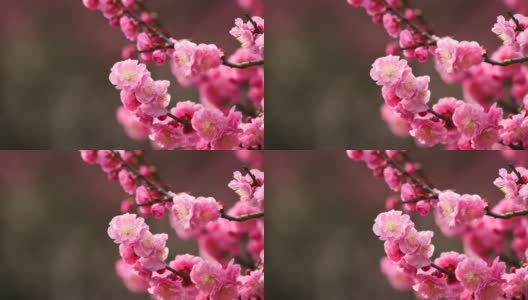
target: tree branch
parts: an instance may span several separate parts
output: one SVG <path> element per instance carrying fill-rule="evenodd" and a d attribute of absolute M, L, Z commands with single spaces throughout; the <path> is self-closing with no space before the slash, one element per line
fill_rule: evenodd
<path fill-rule="evenodd" d="M 137 206 L 147 206 L 152 205 L 156 203 L 163 203 L 172 201 L 172 195 L 166 190 L 147 177 L 143 176 L 139 171 L 125 161 L 117 151 L 113 150 L 112 149 L 112 153 L 121 161 L 123 167 L 127 168 L 131 172 L 140 179 L 142 180 L 152 188 L 157 191 L 166 196 L 166 198 L 156 201 L 139 205 Z M 264 212 L 254 214 L 250 214 L 239 216 L 232 216 L 228 214 L 221 208 L 220 213 L 221 217 L 231 221 L 236 221 L 241 222 L 246 221 L 251 219 L 260 218 L 264 217 Z"/>
<path fill-rule="evenodd" d="M 528 215 L 528 210 L 519 211 L 502 214 L 496 213 L 490 210 L 489 206 L 485 208 L 486 214 L 487 215 L 495 218 L 504 219 L 509 219 L 520 216 L 524 216 Z"/>
<path fill-rule="evenodd" d="M 454 273 L 453 272 L 443 268 L 433 263 L 432 262 L 430 266 L 443 273 L 447 275 L 448 275 L 448 277 L 454 278 L 456 277 Z"/>
<path fill-rule="evenodd" d="M 262 218 L 264 217 L 264 212 L 257 213 L 253 214 L 249 214 L 238 216 L 234 216 L 228 215 L 222 208 L 220 211 L 222 217 L 228 220 L 232 221 L 236 221 L 241 222 L 253 219 Z"/>
<path fill-rule="evenodd" d="M 166 265 L 166 269 L 175 274 L 181 277 L 186 281 L 191 282 L 190 276 L 186 274 L 186 273 L 178 271 L 174 269 L 168 265 Z"/>
<path fill-rule="evenodd" d="M 264 60 L 261 60 L 251 61 L 240 63 L 235 63 L 228 61 L 228 59 L 224 56 L 221 57 L 222 63 L 222 64 L 233 68 L 238 68 L 242 69 L 247 68 L 254 66 L 260 65 L 264 65 Z"/>
<path fill-rule="evenodd" d="M 381 151 L 382 155 L 386 158 L 388 164 L 392 165 L 395 168 L 403 175 L 409 178 L 413 182 L 417 185 L 425 190 L 431 194 L 430 196 L 433 197 L 438 197 L 438 195 L 434 189 L 424 182 L 415 176 L 406 171 L 403 167 L 399 165 L 391 158 L 387 155 L 385 151 Z"/>

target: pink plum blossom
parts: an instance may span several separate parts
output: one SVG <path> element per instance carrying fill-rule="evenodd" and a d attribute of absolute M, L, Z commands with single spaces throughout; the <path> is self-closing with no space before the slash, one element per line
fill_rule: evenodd
<path fill-rule="evenodd" d="M 130 245 L 134 244 L 140 241 L 144 234 L 148 231 L 148 227 L 145 223 L 143 218 L 139 217 L 138 219 L 137 215 L 127 213 L 122 215 L 114 217 L 111 221 L 108 230 L 108 235 L 117 243 L 121 244 Z"/>
<path fill-rule="evenodd" d="M 115 85 L 117 89 L 133 90 L 139 87 L 143 82 L 150 74 L 147 70 L 145 65 L 135 60 L 128 59 L 124 61 L 118 62 L 112 67 L 111 72 L 109 78 L 111 83 Z"/>
<path fill-rule="evenodd" d="M 402 213 L 401 211 L 392 210 L 380 214 L 376 217 L 375 222 L 373 228 L 374 233 L 382 240 L 387 240 L 392 241 L 397 240 L 403 237 L 406 232 L 407 228 L 412 225 L 410 218 L 408 215 Z"/>
<path fill-rule="evenodd" d="M 409 70 L 409 67 L 406 61 L 397 56 L 390 55 L 385 57 L 379 58 L 373 63 L 370 73 L 371 78 L 376 81 L 378 85 L 390 86 L 394 86 L 400 83 L 405 72 Z"/>

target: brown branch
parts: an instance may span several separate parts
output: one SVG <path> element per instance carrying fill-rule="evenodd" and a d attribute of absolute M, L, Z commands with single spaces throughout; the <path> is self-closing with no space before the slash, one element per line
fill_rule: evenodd
<path fill-rule="evenodd" d="M 412 28 L 416 32 L 418 33 L 430 41 L 436 41 L 436 39 L 431 35 L 416 24 L 407 18 L 397 9 L 390 4 L 387 0 L 383 0 L 387 7 L 387 9 L 391 12 L 403 22 Z"/>
<path fill-rule="evenodd" d="M 138 53 L 146 53 L 153 52 L 157 50 L 165 50 L 170 49 L 174 47 L 174 44 L 172 43 L 171 43 L 164 45 L 160 45 L 155 47 L 143 50 L 139 50 Z"/>
<path fill-rule="evenodd" d="M 495 218 L 504 219 L 509 219 L 520 216 L 524 216 L 528 215 L 528 210 L 518 211 L 502 214 L 496 213 L 490 210 L 489 206 L 485 208 L 486 214 L 487 215 Z"/>
<path fill-rule="evenodd" d="M 416 32 L 418 33 L 428 40 L 428 43 L 421 45 L 436 45 L 436 39 L 430 34 L 426 31 L 421 28 L 416 24 L 407 18 L 397 9 L 390 4 L 387 0 L 383 0 L 387 7 L 387 10 L 397 17 L 403 22 L 412 28 Z M 508 66 L 514 64 L 528 62 L 528 57 L 524 57 L 504 60 L 502 61 L 498 61 L 490 58 L 486 52 L 483 56 L 485 62 L 493 65 L 502 66 Z M 511 13 L 509 13 L 512 18 L 518 27 L 516 28 L 521 28 L 519 22 L 514 17 Z M 420 46 L 412 46 L 408 47 L 400 48 L 403 50 L 409 49 L 413 49 Z"/>
<path fill-rule="evenodd" d="M 157 203 L 168 202 L 172 199 L 172 195 L 166 190 L 157 184 L 147 177 L 143 176 L 139 171 L 125 161 L 117 151 L 113 150 L 112 149 L 112 153 L 121 161 L 123 167 L 127 168 L 131 172 L 140 179 L 142 180 L 152 188 L 166 196 L 166 198 L 161 200 L 150 203 L 143 204 L 137 206 L 146 206 L 151 205 Z M 260 218 L 264 217 L 264 212 L 254 214 L 250 214 L 239 216 L 232 216 L 228 214 L 221 208 L 220 213 L 221 217 L 231 221 L 236 221 L 241 222 L 256 218 Z"/>
<path fill-rule="evenodd" d="M 166 197 L 168 198 L 158 199 L 148 203 L 136 204 L 138 207 L 145 206 L 149 206 L 153 205 L 157 203 L 166 203 L 174 201 L 172 197 Z"/>
<path fill-rule="evenodd" d="M 507 12 L 508 16 L 513 20 L 516 25 L 516 26 L 515 30 L 518 31 L 523 31 L 523 29 L 520 23 L 517 18 L 516 18 L 512 12 Z"/>
<path fill-rule="evenodd" d="M 398 164 L 392 159 L 383 151 L 381 151 L 382 155 L 387 159 L 387 163 L 394 167 L 401 173 L 412 181 L 417 185 L 421 187 L 430 193 L 430 195 L 414 199 L 413 200 L 401 201 L 401 203 L 415 203 L 421 201 L 429 201 L 438 198 L 439 194 L 435 192 L 433 188 L 415 176 L 406 171 L 403 167 Z M 517 211 L 504 214 L 494 213 L 489 207 L 485 207 L 486 215 L 496 218 L 505 219 L 509 219 L 520 216 L 524 216 L 528 215 L 528 210 Z M 508 166 L 513 169 L 518 178 L 519 182 L 525 183 L 521 175 L 517 171 L 512 165 Z"/>
<path fill-rule="evenodd" d="M 168 265 L 166 265 L 166 269 L 175 274 L 183 278 L 185 281 L 190 282 L 191 282 L 191 279 L 189 275 L 183 272 L 178 271 L 174 269 Z"/>
<path fill-rule="evenodd" d="M 401 50 L 408 50 L 415 49 L 419 47 L 427 47 L 436 45 L 438 43 L 435 41 L 429 41 L 427 42 L 419 43 L 412 46 L 402 47 L 398 48 Z"/>
<path fill-rule="evenodd" d="M 236 221 L 240 222 L 247 221 L 253 219 L 263 218 L 264 216 L 264 212 L 257 213 L 253 214 L 249 214 L 238 216 L 234 216 L 228 215 L 222 208 L 220 211 L 222 217 L 228 220 L 232 221 Z"/>
<path fill-rule="evenodd" d="M 112 153 L 121 161 L 122 165 L 135 175 L 137 177 L 141 180 L 143 181 L 155 190 L 168 197 L 172 196 L 164 189 L 149 178 L 143 175 L 136 169 L 125 161 L 117 151 L 113 150 L 112 149 Z"/>
<path fill-rule="evenodd" d="M 420 197 L 415 199 L 409 200 L 402 200 L 401 203 L 405 204 L 412 203 L 416 203 L 422 201 L 430 201 L 436 199 L 438 199 L 438 194 L 433 194 L 435 195 Z"/>
<path fill-rule="evenodd" d="M 192 125 L 190 121 L 188 120 L 177 117 L 169 112 L 168 111 L 166 116 L 184 125 L 185 127 L 190 128 L 192 127 Z"/>
<path fill-rule="evenodd" d="M 262 185 L 258 182 L 258 181 L 254 174 L 250 171 L 248 167 L 243 167 L 243 170 L 250 176 L 252 180 L 252 184 L 250 185 L 253 187 L 257 187 Z"/>
<path fill-rule="evenodd" d="M 517 178 L 517 183 L 520 184 L 526 184 L 526 182 L 522 177 L 522 176 L 519 172 L 512 164 L 509 164 L 508 166 L 516 176 Z"/>
<path fill-rule="evenodd" d="M 156 36 L 168 44 L 172 43 L 169 37 L 159 31 L 151 25 L 144 21 L 133 13 L 126 7 L 120 2 L 123 8 L 123 12 L 132 18 L 142 26 L 149 30 L 152 34 Z"/>
<path fill-rule="evenodd" d="M 249 14 L 246 14 L 245 16 L 249 21 L 252 25 L 254 29 L 253 32 L 253 33 L 257 34 L 261 34 L 263 33 L 260 29 L 257 24 Z"/>
<path fill-rule="evenodd" d="M 454 278 L 456 277 L 454 273 L 455 272 L 450 271 L 439 266 L 433 263 L 432 262 L 430 266 L 441 272 L 445 274 L 449 277 Z"/>
<path fill-rule="evenodd" d="M 443 120 L 450 126 L 454 126 L 453 121 L 449 118 L 442 115 L 434 111 L 434 110 L 430 108 L 429 107 L 428 112 L 432 114 L 438 118 Z"/>
<path fill-rule="evenodd" d="M 153 48 L 138 51 L 139 53 L 152 52 L 156 50 L 167 49 L 174 47 L 174 43 L 172 42 L 170 38 L 151 25 L 145 22 L 140 18 L 134 14 L 127 8 L 122 4 L 123 9 L 124 13 L 128 15 L 154 35 L 162 40 L 167 44 L 157 46 Z M 240 63 L 239 64 L 228 61 L 226 57 L 222 55 L 221 60 L 223 65 L 234 68 L 238 68 L 242 69 L 247 68 L 258 65 L 263 65 L 265 60 L 259 60 Z M 247 16 L 255 28 L 255 33 L 260 33 L 260 30 L 255 22 L 251 17 Z"/>
<path fill-rule="evenodd" d="M 247 68 L 254 66 L 260 65 L 264 65 L 264 60 L 259 60 L 251 61 L 240 63 L 235 63 L 228 61 L 228 59 L 224 56 L 221 57 L 222 64 L 233 68 L 238 68 L 242 69 Z"/>
<path fill-rule="evenodd" d="M 436 191 L 430 186 L 421 180 L 417 177 L 411 174 L 398 164 L 391 158 L 387 155 L 385 151 L 381 151 L 382 155 L 386 158 L 388 164 L 392 165 L 395 168 L 404 176 L 408 178 L 417 185 L 431 194 L 430 196 L 433 197 L 437 197 L 438 195 Z"/>
<path fill-rule="evenodd" d="M 484 54 L 483 57 L 484 57 L 484 61 L 490 64 L 494 65 L 503 66 L 507 66 L 519 63 L 523 63 L 528 61 L 528 57 L 523 57 L 519 58 L 509 59 L 501 61 L 494 60 L 490 58 L 487 54 Z"/>

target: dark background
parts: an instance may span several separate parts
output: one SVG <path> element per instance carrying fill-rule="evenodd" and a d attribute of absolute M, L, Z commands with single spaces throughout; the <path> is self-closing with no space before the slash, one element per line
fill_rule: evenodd
<path fill-rule="evenodd" d="M 376 86 L 369 75 L 370 68 L 375 59 L 385 55 L 385 46 L 391 39 L 385 32 L 382 25 L 374 25 L 364 10 L 350 7 L 345 0 L 327 1 L 313 1 L 284 0 L 268 2 L 268 22 L 267 64 L 266 75 L 268 79 L 267 100 L 267 126 L 266 145 L 268 149 L 411 149 L 417 147 L 410 138 L 402 139 L 391 133 L 379 113 L 383 101 L 380 87 Z M 508 11 L 501 0 L 462 0 L 426 1 L 410 0 L 411 5 L 422 9 L 426 18 L 438 35 L 449 35 L 459 40 L 476 40 L 493 50 L 500 45 L 500 40 L 490 31 L 498 16 Z M 436 73 L 431 60 L 424 64 L 412 63 L 415 75 L 431 75 L 431 103 L 442 97 L 448 96 L 461 97 L 461 87 L 445 85 Z"/>
<path fill-rule="evenodd" d="M 267 191 L 266 223 L 267 237 L 266 295 L 268 299 L 319 299 L 324 300 L 373 299 L 416 299 L 412 292 L 403 293 L 392 288 L 380 270 L 379 265 L 380 258 L 384 255 L 383 243 L 371 232 L 375 217 L 383 211 L 386 197 L 393 194 L 382 179 L 373 177 L 363 162 L 355 162 L 348 159 L 344 151 L 266 151 Z M 480 194 L 494 204 L 504 196 L 493 184 L 493 180 L 498 176 L 498 168 L 506 167 L 508 163 L 499 151 L 485 151 L 459 152 L 421 150 L 409 152 L 411 159 L 423 164 L 426 176 L 440 189 L 453 189 L 459 193 Z M 435 246 L 434 259 L 443 251 L 462 251 L 462 242 L 457 239 L 444 237 L 434 223 L 432 214 L 426 217 L 411 215 L 418 230 L 434 230 L 433 242 Z"/>
<path fill-rule="evenodd" d="M 59 0 L 47 1 L 25 0 L 0 0 L 3 14 L 0 23 L 0 140 L 0 149 L 52 149 L 107 148 L 116 147 L 141 148 L 150 147 L 147 142 L 137 142 L 129 138 L 116 120 L 116 110 L 120 103 L 119 93 L 108 80 L 110 69 L 115 62 L 119 61 L 122 47 L 129 43 L 118 28 L 110 27 L 100 12 L 87 10 L 80 0 Z M 239 44 L 229 33 L 236 17 L 242 17 L 245 13 L 234 0 L 211 1 L 203 0 L 186 1 L 167 0 L 163 1 L 146 1 L 147 7 L 159 13 L 162 24 L 176 38 L 192 38 L 194 42 L 214 43 L 231 53 Z M 170 72 L 168 63 L 161 67 L 153 64 L 148 66 L 154 78 L 170 80 L 171 107 L 180 100 L 199 101 L 196 89 L 180 87 Z"/>
<path fill-rule="evenodd" d="M 99 167 L 85 164 L 77 151 L 0 151 L 0 164 L 2 168 L 0 175 L 1 204 L 0 215 L 0 299 L 44 299 L 63 300 L 106 299 L 151 299 L 147 294 L 135 294 L 127 290 L 115 272 L 114 265 L 119 257 L 118 247 L 107 235 L 108 222 L 119 213 L 120 201 L 129 195 L 123 192 L 118 182 L 109 182 Z M 147 161 L 157 166 L 164 182 L 176 192 L 189 192 L 196 196 L 212 196 L 230 206 L 237 197 L 227 186 L 234 171 L 240 170 L 243 165 L 231 152 L 223 151 L 208 152 L 188 151 L 176 153 L 157 151 L 149 151 L 145 157 Z M 167 215 L 163 220 L 147 219 L 152 231 L 158 233 L 165 232 L 169 234 L 169 260 L 177 254 L 190 253 L 198 256 L 196 241 L 180 241 L 170 227 Z"/>

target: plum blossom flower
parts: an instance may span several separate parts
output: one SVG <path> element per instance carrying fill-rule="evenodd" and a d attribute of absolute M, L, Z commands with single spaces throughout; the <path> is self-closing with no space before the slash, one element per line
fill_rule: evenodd
<path fill-rule="evenodd" d="M 148 230 L 148 226 L 145 224 L 144 219 L 134 214 L 127 213 L 122 215 L 114 217 L 111 221 L 108 230 L 108 234 L 110 238 L 114 239 L 115 243 L 121 243 L 127 245 L 131 245 L 137 243 L 143 236 Z"/>
<path fill-rule="evenodd" d="M 425 117 L 418 117 L 414 119 L 411 123 L 411 128 L 410 135 L 416 138 L 419 143 L 426 147 L 431 147 L 437 144 L 441 143 L 446 140 L 447 134 L 447 130 L 443 124 L 439 120 L 435 120 L 429 116 Z"/>
<path fill-rule="evenodd" d="M 496 34 L 503 42 L 506 45 L 512 45 L 515 40 L 515 31 L 516 25 L 514 21 L 510 19 L 510 20 L 505 21 L 507 20 L 502 16 L 498 16 L 497 21 L 494 25 L 492 29 L 492 32 Z"/>
<path fill-rule="evenodd" d="M 504 285 L 504 291 L 508 298 L 519 298 L 523 296 L 528 294 L 528 267 L 524 267 L 516 269 L 511 273 L 505 274 L 503 276 L 507 283 Z"/>
<path fill-rule="evenodd" d="M 453 115 L 453 122 L 460 132 L 470 138 L 475 136 L 480 133 L 484 126 L 486 121 L 486 115 L 483 109 L 480 105 L 472 103 L 464 103 L 457 107 Z"/>
<path fill-rule="evenodd" d="M 384 57 L 378 58 L 373 64 L 370 73 L 371 78 L 375 80 L 378 85 L 389 86 L 394 86 L 400 83 L 403 77 L 404 73 L 410 69 L 407 63 L 407 61 L 402 59 L 398 56 L 389 55 Z"/>
<path fill-rule="evenodd" d="M 452 191 L 444 191 L 439 194 L 436 212 L 437 214 L 437 220 L 449 227 L 454 228 L 458 228 L 462 226 L 467 225 L 472 221 L 481 217 L 485 214 L 486 202 L 477 195 L 467 195 L 469 194 L 460 195 Z"/>
<path fill-rule="evenodd" d="M 475 291 L 483 287 L 484 285 L 489 279 L 491 275 L 491 271 L 489 267 L 483 259 L 468 257 L 461 261 L 456 268 L 455 273 L 456 278 L 460 281 L 465 288 L 472 291 Z"/>
<path fill-rule="evenodd" d="M 118 62 L 111 68 L 111 72 L 109 78 L 111 83 L 115 85 L 117 89 L 133 90 L 139 87 L 143 82 L 150 74 L 147 70 L 145 64 L 140 63 L 136 60 L 128 59 L 124 61 Z"/>
<path fill-rule="evenodd" d="M 246 275 L 237 277 L 240 284 L 238 290 L 241 298 L 245 300 L 253 299 L 264 298 L 264 272 L 261 268 L 250 272 Z"/>
<path fill-rule="evenodd" d="M 388 240 L 390 241 L 397 240 L 403 237 L 406 232 L 408 227 L 413 225 L 409 216 L 400 211 L 392 210 L 387 212 L 381 213 L 376 217 L 375 222 L 373 228 L 374 233 L 382 240 Z"/>
<path fill-rule="evenodd" d="M 250 170 L 251 174 L 255 177 L 256 183 L 253 182 L 253 178 L 249 174 L 243 175 L 238 171 L 234 172 L 233 177 L 234 179 L 228 183 L 228 187 L 234 191 L 240 197 L 240 201 L 246 202 L 253 206 L 263 209 L 264 207 L 264 174 L 262 171 L 255 169 Z"/>
<path fill-rule="evenodd" d="M 435 51 L 436 64 L 440 71 L 449 75 L 454 74 L 459 74 L 469 69 L 473 66 L 480 64 L 483 60 L 484 51 L 478 43 L 465 41 L 459 42 L 449 37 L 445 37 L 437 40 L 437 47 Z"/>
<path fill-rule="evenodd" d="M 178 73 L 185 77 L 194 77 L 203 74 L 210 69 L 217 67 L 221 64 L 221 57 L 223 56 L 223 52 L 214 45 L 210 44 L 200 44 L 198 45 L 188 40 L 181 40 L 179 41 L 175 41 L 173 59 L 175 68 Z"/>

